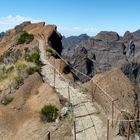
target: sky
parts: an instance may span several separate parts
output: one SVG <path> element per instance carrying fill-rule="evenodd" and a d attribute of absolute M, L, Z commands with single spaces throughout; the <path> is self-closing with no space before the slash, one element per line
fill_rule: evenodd
<path fill-rule="evenodd" d="M 140 29 L 140 0 L 1 0 L 0 15 L 0 32 L 12 28 L 16 25 L 20 24 L 24 21 L 29 21 L 35 22 L 44 21 L 48 24 L 54 24 L 58 26 L 58 30 L 61 34 L 66 36 L 77 35 L 84 33 L 86 33 L 91 36 L 95 35 L 101 31 L 115 31 L 122 35 L 128 30 L 132 32 L 136 30 Z"/>

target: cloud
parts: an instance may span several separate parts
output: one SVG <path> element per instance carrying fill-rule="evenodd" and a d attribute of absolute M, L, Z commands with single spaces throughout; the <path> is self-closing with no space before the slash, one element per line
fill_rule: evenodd
<path fill-rule="evenodd" d="M 17 25 L 25 21 L 38 22 L 42 20 L 37 20 L 30 17 L 22 16 L 18 15 L 14 16 L 10 15 L 5 17 L 0 18 L 0 31 L 4 31 L 10 28 L 12 28 Z"/>
<path fill-rule="evenodd" d="M 99 30 L 95 29 L 97 28 L 91 27 L 80 27 L 74 26 L 76 27 L 70 27 L 58 26 L 58 31 L 64 35 L 66 36 L 77 35 L 85 33 L 92 36 L 96 34 Z"/>

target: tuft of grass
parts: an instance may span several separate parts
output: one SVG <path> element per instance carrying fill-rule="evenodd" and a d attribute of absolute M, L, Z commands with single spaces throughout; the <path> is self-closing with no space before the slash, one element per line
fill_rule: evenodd
<path fill-rule="evenodd" d="M 14 98 L 10 96 L 5 96 L 2 101 L 2 104 L 5 105 L 6 105 L 13 101 Z"/>
<path fill-rule="evenodd" d="M 58 115 L 58 110 L 56 106 L 49 104 L 51 105 L 45 105 L 41 110 L 41 120 L 47 122 L 54 122 L 56 119 Z"/>
<path fill-rule="evenodd" d="M 98 115 L 96 116 L 100 115 L 100 113 L 98 110 L 95 115 Z"/>
<path fill-rule="evenodd" d="M 15 76 L 17 77 L 14 77 L 13 81 L 13 85 L 14 89 L 18 89 L 22 82 L 23 82 L 23 78 L 19 75 Z"/>
<path fill-rule="evenodd" d="M 65 120 L 69 123 L 72 123 L 73 121 L 73 117 L 72 113 L 68 113 L 68 114 L 65 119 L 67 119 Z"/>
<path fill-rule="evenodd" d="M 80 92 L 84 93 L 82 94 L 87 94 L 89 90 L 87 90 L 89 89 L 85 87 L 81 87 Z"/>
<path fill-rule="evenodd" d="M 5 79 L 9 76 L 5 73 L 2 73 L 4 74 L 0 75 L 0 81 L 6 80 Z"/>
<path fill-rule="evenodd" d="M 22 69 L 20 70 L 25 69 L 27 68 L 27 65 L 21 62 L 19 62 L 15 64 L 15 67 L 18 69 Z"/>
<path fill-rule="evenodd" d="M 52 54 L 53 53 L 53 49 L 49 47 L 46 49 L 46 52 L 48 52 Z"/>
<path fill-rule="evenodd" d="M 17 44 L 25 44 L 23 43 L 29 44 L 34 38 L 34 36 L 33 35 L 26 32 L 23 32 L 20 36 L 17 41 Z"/>
<path fill-rule="evenodd" d="M 10 67 L 6 69 L 6 73 L 8 74 L 14 70 L 14 66 L 13 65 L 11 66 Z"/>
<path fill-rule="evenodd" d="M 29 75 L 34 74 L 32 73 L 39 72 L 40 74 L 41 68 L 41 67 L 36 65 L 37 66 L 28 67 L 26 70 Z"/>
<path fill-rule="evenodd" d="M 38 65 L 40 65 L 40 54 L 38 49 L 33 50 L 30 54 L 29 53 L 26 57 L 26 60 L 30 62 L 32 62 Z"/>

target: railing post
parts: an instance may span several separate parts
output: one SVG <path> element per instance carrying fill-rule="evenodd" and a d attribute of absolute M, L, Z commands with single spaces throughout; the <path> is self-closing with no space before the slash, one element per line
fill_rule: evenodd
<path fill-rule="evenodd" d="M 107 119 L 107 140 L 109 140 L 109 119 Z"/>
<path fill-rule="evenodd" d="M 130 122 L 128 120 L 128 124 L 127 133 L 127 140 L 130 140 L 130 135 L 131 131 Z"/>
<path fill-rule="evenodd" d="M 70 91 L 69 84 L 68 85 L 68 98 L 70 104 L 71 102 L 70 95 Z"/>
<path fill-rule="evenodd" d="M 47 140 L 50 140 L 50 132 L 48 130 L 47 136 Z"/>
<path fill-rule="evenodd" d="M 112 101 L 112 129 L 114 125 L 113 123 L 115 122 L 113 122 L 114 116 L 114 101 Z"/>
<path fill-rule="evenodd" d="M 54 59 L 54 63 L 53 61 L 54 65 L 54 87 L 55 89 L 55 84 L 56 80 L 55 82 L 56 78 L 55 80 L 56 73 L 55 66 L 55 57 Z"/>
<path fill-rule="evenodd" d="M 91 85 L 91 90 L 92 102 L 93 102 L 94 95 L 93 94 L 93 82 L 92 79 L 90 85 L 91 83 L 90 87 Z"/>
<path fill-rule="evenodd" d="M 74 140 L 76 140 L 76 123 L 74 119 Z"/>

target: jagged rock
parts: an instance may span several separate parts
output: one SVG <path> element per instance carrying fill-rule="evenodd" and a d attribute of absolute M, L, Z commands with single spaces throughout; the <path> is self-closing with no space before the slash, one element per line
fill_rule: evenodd
<path fill-rule="evenodd" d="M 87 52 L 89 51 L 84 47 L 78 46 L 73 50 L 71 51 L 74 51 L 66 56 L 63 55 L 63 58 L 64 56 L 67 61 L 68 59 L 68 61 L 72 67 L 76 68 L 77 69 L 83 73 L 91 77 L 94 75 L 94 66 L 93 59 L 95 56 L 95 54 L 91 52 Z M 75 77 L 76 79 L 81 81 L 84 82 L 89 80 L 89 79 L 80 73 L 75 70 L 71 68 L 70 67 L 71 71 L 73 71 L 75 75 Z"/>
<path fill-rule="evenodd" d="M 118 41 L 120 39 L 119 35 L 115 32 L 108 31 L 110 32 L 106 31 L 102 31 L 96 35 L 95 38 L 95 39 L 105 41 Z"/>
<path fill-rule="evenodd" d="M 128 42 L 134 38 L 133 34 L 131 32 L 127 31 L 126 31 L 122 39 L 123 39 L 124 42 Z"/>
<path fill-rule="evenodd" d="M 122 65 L 121 68 L 125 75 L 127 75 L 129 79 L 135 83 L 140 84 L 140 63 L 136 62 L 132 62 L 134 61 L 130 62 L 129 62 Z"/>
<path fill-rule="evenodd" d="M 22 32 L 24 27 L 32 23 L 30 21 L 26 21 L 24 22 L 19 25 L 18 25 L 15 27 L 16 33 Z"/>
<path fill-rule="evenodd" d="M 49 41 L 50 46 L 54 49 L 55 49 L 58 54 L 61 55 L 62 49 L 62 45 L 61 41 L 62 37 L 61 34 L 59 34 L 56 30 L 54 31 L 53 31 L 51 35 L 50 35 L 48 39 Z M 55 55 L 56 57 L 58 56 L 56 55 Z"/>
<path fill-rule="evenodd" d="M 9 64 L 15 63 L 21 56 L 21 54 L 20 50 L 16 50 L 12 51 L 8 50 L 9 51 L 5 52 L 1 59 L 3 63 L 8 65 Z"/>
<path fill-rule="evenodd" d="M 133 35 L 136 40 L 139 39 L 140 39 L 140 30 L 136 30 L 138 31 L 133 32 Z"/>

